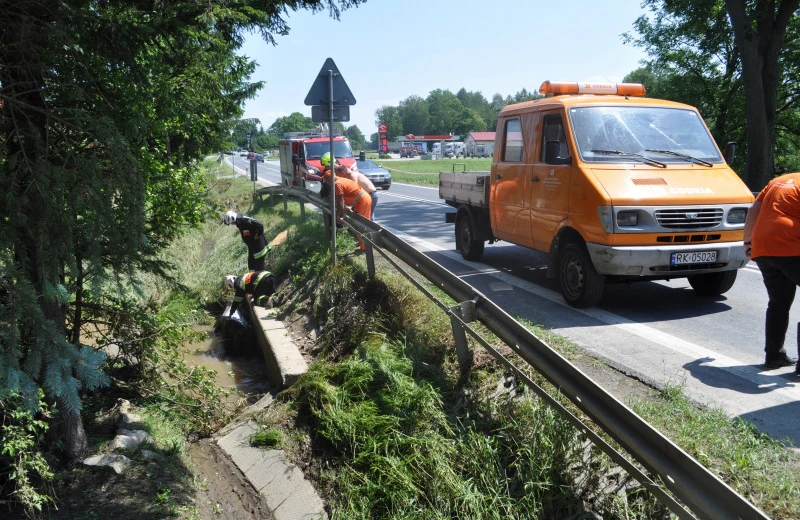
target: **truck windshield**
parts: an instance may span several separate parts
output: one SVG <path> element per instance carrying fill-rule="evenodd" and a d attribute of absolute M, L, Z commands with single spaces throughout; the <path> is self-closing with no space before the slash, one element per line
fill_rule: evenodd
<path fill-rule="evenodd" d="M 306 159 L 315 160 L 319 160 L 323 154 L 330 152 L 330 141 L 319 141 L 321 142 L 306 143 Z M 353 153 L 349 143 L 347 140 L 340 140 L 338 141 L 334 141 L 334 157 L 341 158 L 353 158 Z"/>
<path fill-rule="evenodd" d="M 638 106 L 596 106 L 592 107 L 574 107 L 568 111 L 575 141 L 582 160 L 588 162 L 623 162 L 641 160 L 632 156 L 627 158 L 624 154 L 636 154 L 665 163 L 688 162 L 699 164 L 720 163 L 722 159 L 709 132 L 696 112 L 685 109 Z"/>

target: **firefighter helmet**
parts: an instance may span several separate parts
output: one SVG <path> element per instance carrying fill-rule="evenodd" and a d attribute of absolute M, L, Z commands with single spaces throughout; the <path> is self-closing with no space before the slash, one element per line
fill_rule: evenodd
<path fill-rule="evenodd" d="M 226 284 L 229 288 L 234 289 L 235 287 L 236 276 L 232 275 L 228 275 L 225 280 Z"/>
<path fill-rule="evenodd" d="M 225 213 L 224 218 L 224 223 L 228 225 L 235 223 L 237 215 L 237 213 L 233 211 L 229 211 Z"/>
<path fill-rule="evenodd" d="M 330 166 L 331 162 L 331 153 L 327 152 L 321 156 L 320 162 L 322 166 Z"/>

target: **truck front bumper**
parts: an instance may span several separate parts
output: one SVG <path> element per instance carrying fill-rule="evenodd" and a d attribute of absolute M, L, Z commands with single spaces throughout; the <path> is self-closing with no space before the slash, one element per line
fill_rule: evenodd
<path fill-rule="evenodd" d="M 734 242 L 694 244 L 688 245 L 642 246 L 614 247 L 592 243 L 586 244 L 594 266 L 599 274 L 614 276 L 666 278 L 675 277 L 683 277 L 697 274 L 724 271 L 743 267 L 749 261 L 744 252 L 742 241 Z M 671 254 L 716 251 L 716 261 L 709 263 L 671 265 Z"/>

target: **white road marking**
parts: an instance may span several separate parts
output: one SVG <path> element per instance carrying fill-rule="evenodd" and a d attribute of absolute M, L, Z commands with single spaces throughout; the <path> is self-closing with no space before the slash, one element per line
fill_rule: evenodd
<path fill-rule="evenodd" d="M 442 202 L 431 201 L 427 199 L 423 199 L 421 198 L 404 195 L 402 195 L 395 193 L 382 192 L 381 196 L 387 195 L 393 197 L 417 202 L 421 202 L 437 206 L 449 207 L 448 205 Z"/>

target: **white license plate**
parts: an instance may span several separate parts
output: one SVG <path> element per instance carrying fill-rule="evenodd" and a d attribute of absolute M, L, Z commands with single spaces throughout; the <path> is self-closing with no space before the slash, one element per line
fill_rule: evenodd
<path fill-rule="evenodd" d="M 672 253 L 671 252 L 670 265 L 704 264 L 717 262 L 717 251 L 700 251 L 698 252 Z"/>

